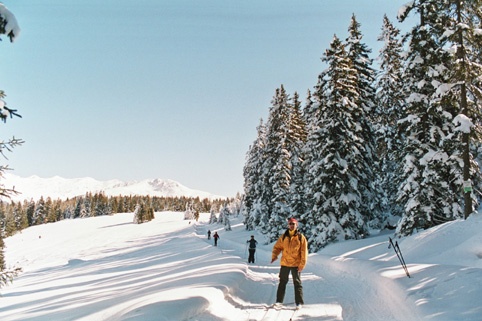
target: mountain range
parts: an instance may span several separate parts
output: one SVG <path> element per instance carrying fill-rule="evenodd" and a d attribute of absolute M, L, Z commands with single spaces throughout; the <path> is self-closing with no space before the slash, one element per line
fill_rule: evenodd
<path fill-rule="evenodd" d="M 61 200 L 78 196 L 84 195 L 88 192 L 94 193 L 98 192 L 102 192 L 107 196 L 130 195 L 146 195 L 162 197 L 195 197 L 213 199 L 227 197 L 212 194 L 207 192 L 191 189 L 173 180 L 167 179 L 148 179 L 136 181 L 125 182 L 117 179 L 105 181 L 100 181 L 89 177 L 68 179 L 57 176 L 49 178 L 43 178 L 36 176 L 32 176 L 23 178 L 6 172 L 0 182 L 4 187 L 9 189 L 13 188 L 20 193 L 11 197 L 12 201 L 37 200 L 41 197 Z"/>

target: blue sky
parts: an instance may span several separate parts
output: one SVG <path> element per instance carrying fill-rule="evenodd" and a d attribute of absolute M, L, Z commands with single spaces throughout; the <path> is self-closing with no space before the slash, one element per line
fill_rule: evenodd
<path fill-rule="evenodd" d="M 312 89 L 323 67 L 320 58 L 335 34 L 342 39 L 346 38 L 351 15 L 355 12 L 367 44 L 372 48 L 374 58 L 381 45 L 375 40 L 380 33 L 384 12 L 396 24 L 397 9 L 408 1 L 392 0 L 285 0 L 241 1 L 219 0 L 140 0 L 136 1 L 118 0 L 13 0 L 3 2 L 15 15 L 22 30 L 19 38 L 12 45 L 5 37 L 0 44 L 0 88 L 6 92 L 8 106 L 19 110 L 23 118 L 9 120 L 2 128 L 1 140 L 14 136 L 26 140 L 25 144 L 7 155 L 8 159 L 0 161 L 14 169 L 11 173 L 24 177 L 35 175 L 42 177 L 60 176 L 67 178 L 91 177 L 100 180 L 119 179 L 127 181 L 155 178 L 173 179 L 188 187 L 222 195 L 233 196 L 243 189 L 242 171 L 249 145 L 254 141 L 260 118 L 266 119 L 271 100 L 276 88 L 283 84 L 290 94 L 298 91 L 303 100 L 308 89 Z"/>

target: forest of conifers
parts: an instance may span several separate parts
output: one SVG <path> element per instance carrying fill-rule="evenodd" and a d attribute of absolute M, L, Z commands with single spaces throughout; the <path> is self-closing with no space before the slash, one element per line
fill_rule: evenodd
<path fill-rule="evenodd" d="M 435 1 L 415 0 L 400 10 L 398 19 L 403 23 L 409 14 L 417 21 L 403 35 L 385 15 L 379 38 L 381 49 L 376 55 L 378 67 L 375 71 L 371 48 L 364 43 L 361 27 L 354 14 L 348 26 L 348 35 L 345 39 L 334 36 L 328 48 L 321 56 L 323 69 L 302 102 L 298 93 L 288 94 L 283 86 L 276 89 L 266 121 L 261 120 L 257 130 L 257 137 L 248 150 L 244 171 L 244 202 L 247 228 L 258 230 L 273 241 L 286 229 L 287 217 L 296 216 L 300 222 L 300 228 L 308 239 L 310 251 L 315 252 L 330 243 L 339 240 L 363 238 L 386 228 L 395 229 L 396 236 L 404 236 L 453 220 L 466 218 L 478 208 L 481 174 L 478 161 L 481 134 L 482 88 L 482 1 L 439 0 Z"/>
<path fill-rule="evenodd" d="M 79 196 L 71 199 L 61 200 L 53 200 L 49 197 L 44 198 L 42 197 L 36 201 L 33 200 L 20 202 L 0 202 L 0 226 L 4 232 L 4 236 L 10 236 L 27 227 L 47 223 L 56 222 L 65 219 L 83 218 L 114 214 L 119 213 L 134 213 L 137 207 L 141 205 L 147 209 L 151 209 L 155 212 L 168 211 L 175 211 L 182 212 L 188 210 L 193 210 L 201 212 L 219 211 L 230 201 L 227 199 L 213 199 L 215 200 L 186 197 L 174 197 L 126 196 L 107 197 L 102 193 L 87 193 L 83 196 Z"/>

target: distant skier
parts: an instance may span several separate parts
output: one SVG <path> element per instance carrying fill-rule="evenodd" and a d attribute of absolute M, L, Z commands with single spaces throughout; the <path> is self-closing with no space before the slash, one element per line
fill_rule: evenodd
<path fill-rule="evenodd" d="M 251 235 L 251 239 L 246 242 L 249 243 L 249 254 L 248 263 L 255 263 L 255 256 L 256 246 L 258 242 L 254 239 L 254 235 Z"/>
<path fill-rule="evenodd" d="M 217 232 L 214 232 L 213 236 L 214 242 L 214 246 L 218 246 L 217 245 L 218 240 L 220 237 Z"/>
<path fill-rule="evenodd" d="M 290 218 L 288 221 L 288 228 L 283 235 L 279 237 L 272 250 L 272 258 L 271 263 L 277 260 L 279 254 L 282 253 L 281 262 L 281 266 L 279 274 L 279 283 L 277 293 L 276 305 L 281 305 L 284 299 L 286 287 L 289 279 L 289 274 L 291 273 L 294 285 L 295 301 L 298 310 L 304 302 L 303 299 L 303 292 L 301 280 L 301 272 L 304 268 L 306 264 L 308 255 L 307 241 L 304 235 L 303 235 L 297 230 L 298 222 L 295 218 Z"/>
<path fill-rule="evenodd" d="M 207 233 L 208 237 L 208 240 L 210 240 L 211 236 L 211 232 L 209 229 Z"/>

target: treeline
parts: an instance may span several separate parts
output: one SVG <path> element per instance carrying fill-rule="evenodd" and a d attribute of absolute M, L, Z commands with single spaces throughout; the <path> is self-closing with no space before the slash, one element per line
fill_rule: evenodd
<path fill-rule="evenodd" d="M 325 66 L 312 91 L 308 90 L 304 104 L 297 93 L 289 95 L 283 86 L 276 89 L 266 123 L 262 119 L 257 129 L 257 137 L 249 149 L 244 169 L 245 221 L 247 229 L 257 229 L 273 242 L 285 229 L 287 218 L 295 215 L 301 222 L 301 229 L 308 239 L 310 251 L 314 252 L 336 240 L 364 238 L 371 233 L 386 228 L 393 228 L 398 236 L 408 235 L 453 220 L 466 217 L 476 210 L 480 195 L 481 177 L 479 162 L 481 141 L 482 83 L 482 41 L 480 8 L 482 1 L 427 1 L 415 0 L 400 10 L 400 22 L 412 13 L 421 19 L 403 36 L 385 15 L 379 39 L 383 44 L 378 56 L 379 70 L 374 70 L 369 47 L 364 43 L 360 25 L 353 14 L 346 39 L 335 36 L 321 59 Z"/>
<path fill-rule="evenodd" d="M 10 236 L 21 230 L 31 226 L 60 221 L 66 219 L 72 219 L 110 215 L 118 213 L 139 213 L 144 216 L 144 211 L 150 212 L 175 211 L 184 212 L 187 208 L 202 212 L 219 211 L 222 206 L 231 201 L 230 199 L 204 199 L 189 197 L 184 197 L 130 196 L 121 196 L 109 197 L 102 193 L 86 193 L 86 195 L 64 200 L 47 198 L 42 197 L 36 201 L 10 202 L 0 201 L 0 231 L 2 231 L 4 238 Z"/>

